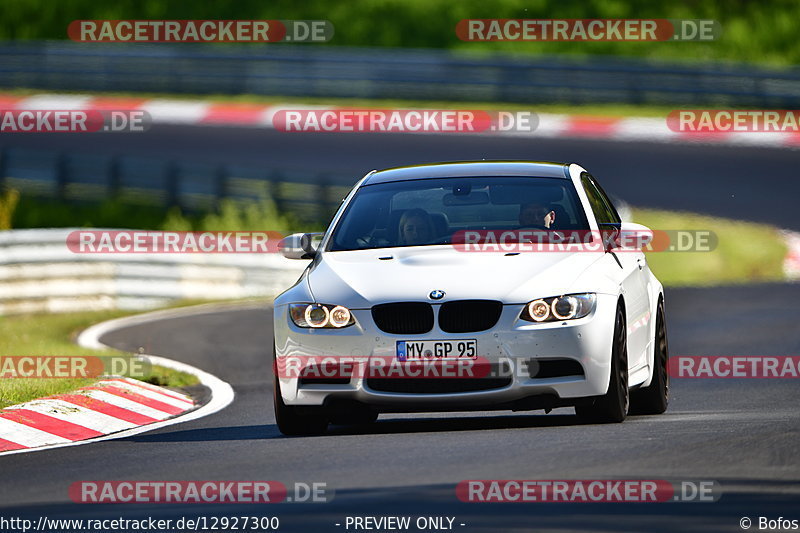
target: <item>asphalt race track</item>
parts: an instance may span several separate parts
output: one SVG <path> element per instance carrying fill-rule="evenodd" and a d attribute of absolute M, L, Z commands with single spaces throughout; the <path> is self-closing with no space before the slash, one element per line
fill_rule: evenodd
<path fill-rule="evenodd" d="M 93 518 L 259 514 L 280 516 L 280 531 L 345 531 L 344 517 L 369 515 L 452 516 L 456 531 L 741 531 L 739 520 L 747 515 L 758 529 L 758 517 L 800 519 L 800 386 L 793 379 L 675 379 L 672 383 L 672 402 L 665 416 L 631 417 L 622 425 L 581 425 L 568 408 L 551 412 L 406 415 L 383 415 L 373 427 L 353 429 L 334 426 L 326 437 L 283 438 L 275 428 L 271 402 L 271 308 L 252 307 L 170 319 L 108 333 L 102 340 L 119 348 L 165 356 L 201 367 L 233 385 L 237 396 L 233 404 L 212 416 L 129 438 L 43 452 L 0 457 L 0 511 L 3 515 Z M 285 134 L 264 130 L 159 126 L 139 137 L 100 135 L 90 149 L 138 151 L 179 158 L 227 161 L 237 158 L 287 165 L 299 158 L 322 169 L 352 170 L 355 178 L 370 168 L 445 159 L 516 158 L 578 161 L 597 175 L 610 192 L 638 205 L 690 210 L 768 222 L 800 230 L 794 206 L 800 186 L 790 173 L 800 159 L 800 151 L 591 141 L 505 139 L 456 136 Z M 800 284 L 768 285 L 668 290 L 666 297 L 671 355 L 800 355 Z M 68 497 L 69 484 L 82 480 L 277 480 L 289 485 L 295 482 L 323 482 L 337 491 L 331 503 L 215 506 L 158 504 L 76 505 Z M 613 479 L 714 480 L 722 488 L 719 501 L 700 503 L 516 503 L 494 504 L 458 502 L 454 485 L 464 479 Z M 47 147 L 87 151 L 80 136 L 49 136 Z M 0 139 L 0 144 L 34 145 L 39 135 Z"/>

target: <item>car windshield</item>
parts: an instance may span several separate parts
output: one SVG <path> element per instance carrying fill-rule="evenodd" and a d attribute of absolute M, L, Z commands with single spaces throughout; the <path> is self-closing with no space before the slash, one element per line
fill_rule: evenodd
<path fill-rule="evenodd" d="M 335 227 L 328 250 L 337 251 L 406 246 L 448 244 L 456 232 L 468 230 L 496 230 L 530 228 L 556 230 L 587 230 L 588 223 L 572 183 L 568 179 L 529 177 L 461 177 L 411 180 L 365 185 L 358 190 Z"/>

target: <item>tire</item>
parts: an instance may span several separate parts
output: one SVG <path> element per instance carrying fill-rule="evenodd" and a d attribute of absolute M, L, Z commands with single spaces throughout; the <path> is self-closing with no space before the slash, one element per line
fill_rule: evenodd
<path fill-rule="evenodd" d="M 273 394 L 275 414 L 277 426 L 280 432 L 285 435 L 290 436 L 319 435 L 325 433 L 328 425 L 328 421 L 321 407 L 305 407 L 289 406 L 284 403 L 280 390 L 280 385 L 279 380 L 275 377 Z"/>
<path fill-rule="evenodd" d="M 608 387 L 606 395 L 595 397 L 588 403 L 575 406 L 576 414 L 585 421 L 597 423 L 618 423 L 624 421 L 627 415 L 630 404 L 630 394 L 628 386 L 629 373 L 628 368 L 626 322 L 621 304 L 617 309 L 614 329 L 611 360 L 611 368 Z"/>
<path fill-rule="evenodd" d="M 277 376 L 275 353 L 273 345 L 273 400 L 276 423 L 280 432 L 287 436 L 319 435 L 325 433 L 329 422 L 322 408 L 313 406 L 289 406 L 284 403 L 280 390 L 280 383 Z"/>
<path fill-rule="evenodd" d="M 657 312 L 654 340 L 654 374 L 649 386 L 634 392 L 632 396 L 632 414 L 643 415 L 652 415 L 664 413 L 668 407 L 669 397 L 668 347 L 665 314 L 663 301 L 659 301 Z"/>

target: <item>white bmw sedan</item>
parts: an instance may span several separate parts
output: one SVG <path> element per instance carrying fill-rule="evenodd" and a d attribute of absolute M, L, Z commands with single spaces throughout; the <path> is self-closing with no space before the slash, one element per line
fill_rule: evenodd
<path fill-rule="evenodd" d="M 405 412 L 550 409 L 573 406 L 578 416 L 593 422 L 622 422 L 629 413 L 656 414 L 666 411 L 669 391 L 668 356 L 663 288 L 649 269 L 641 248 L 651 240 L 653 233 L 642 225 L 624 222 L 596 179 L 577 164 L 506 161 L 482 161 L 413 166 L 369 172 L 347 195 L 325 234 L 292 234 L 281 243 L 285 257 L 311 261 L 299 280 L 274 301 L 274 405 L 278 428 L 286 435 L 322 433 L 329 424 L 371 423 L 382 413 Z"/>

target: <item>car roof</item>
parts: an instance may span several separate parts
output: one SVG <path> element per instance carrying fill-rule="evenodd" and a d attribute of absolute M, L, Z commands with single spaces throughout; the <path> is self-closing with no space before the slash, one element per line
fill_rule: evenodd
<path fill-rule="evenodd" d="M 362 185 L 388 182 L 431 178 L 501 176 L 505 177 L 517 176 L 556 178 L 569 179 L 569 164 L 554 162 L 513 161 L 462 161 L 398 167 L 375 171 L 366 178 Z"/>

